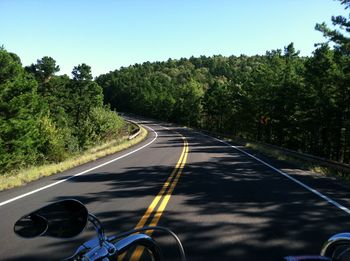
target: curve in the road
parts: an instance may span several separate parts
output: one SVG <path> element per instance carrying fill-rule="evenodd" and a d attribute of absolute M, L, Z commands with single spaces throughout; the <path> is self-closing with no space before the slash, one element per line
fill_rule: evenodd
<path fill-rule="evenodd" d="M 149 142 L 142 146 L 123 155 L 108 161 L 99 165 L 73 175 L 67 178 L 50 184 L 31 191 L 15 197 L 2 202 L 0 202 L 0 207 L 8 204 L 15 201 L 31 195 L 43 190 L 44 190 L 70 180 L 74 178 L 85 174 L 89 172 L 109 164 L 126 157 L 136 152 L 141 150 L 146 147 L 150 145 L 157 139 L 158 135 L 158 133 L 152 128 L 148 126 L 144 126 L 146 127 L 152 131 L 155 135 L 153 139 Z"/>

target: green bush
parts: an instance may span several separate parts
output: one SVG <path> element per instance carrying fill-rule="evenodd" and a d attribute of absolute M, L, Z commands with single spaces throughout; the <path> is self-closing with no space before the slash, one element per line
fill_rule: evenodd
<path fill-rule="evenodd" d="M 39 121 L 40 121 L 40 136 L 42 141 L 39 149 L 41 153 L 43 161 L 56 162 L 62 161 L 67 157 L 67 153 L 65 149 L 65 141 L 64 136 L 61 130 L 57 128 L 57 127 L 50 117 L 47 115 L 42 117 Z"/>
<path fill-rule="evenodd" d="M 73 68 L 73 80 L 66 75 L 60 76 L 53 75 L 60 69 L 52 57 L 45 57 L 28 67 L 23 68 L 18 56 L 8 52 L 0 47 L 0 173 L 10 172 L 27 167 L 53 162 L 59 162 L 71 156 L 78 154 L 84 149 L 109 140 L 119 138 L 123 130 L 124 122 L 118 115 L 107 107 L 103 107 L 103 98 L 102 89 L 92 78 L 90 65 L 82 64 Z"/>
<path fill-rule="evenodd" d="M 100 141 L 105 141 L 113 139 L 120 136 L 125 123 L 123 119 L 119 116 L 118 116 L 116 112 L 110 110 L 106 107 L 96 107 L 91 110 L 90 115 L 90 119 L 92 126 L 92 133 L 93 141 L 97 142 Z"/>

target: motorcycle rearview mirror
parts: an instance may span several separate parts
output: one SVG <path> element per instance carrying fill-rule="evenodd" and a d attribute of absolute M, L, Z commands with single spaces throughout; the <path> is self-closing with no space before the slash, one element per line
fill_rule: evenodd
<path fill-rule="evenodd" d="M 46 236 L 60 238 L 69 238 L 74 237 L 81 233 L 87 225 L 88 217 L 88 211 L 84 205 L 80 201 L 72 199 L 67 199 L 50 204 L 20 218 L 14 225 L 14 231 L 18 236 L 26 238 L 32 238 L 40 236 Z"/>

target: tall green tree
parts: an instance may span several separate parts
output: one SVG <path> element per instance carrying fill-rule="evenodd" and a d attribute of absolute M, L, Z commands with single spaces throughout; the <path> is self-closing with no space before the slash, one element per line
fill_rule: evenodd
<path fill-rule="evenodd" d="M 78 138 L 79 138 L 79 145 L 82 147 L 86 146 L 90 141 L 89 137 L 92 131 L 92 127 L 89 121 L 89 114 L 92 109 L 96 107 L 102 107 L 103 103 L 103 97 L 102 88 L 94 81 L 92 81 L 91 67 L 83 63 L 75 67 L 72 72 L 73 78 L 70 82 L 68 86 L 69 103 L 67 107 Z"/>
<path fill-rule="evenodd" d="M 230 94 L 226 78 L 222 78 L 220 79 L 215 79 L 208 89 L 204 96 L 203 101 L 203 108 L 204 112 L 207 116 L 207 120 L 208 120 L 207 124 L 210 125 L 213 130 L 220 132 L 222 132 L 224 128 L 223 124 L 226 117 L 230 109 Z"/>
<path fill-rule="evenodd" d="M 24 71 L 20 62 L 16 56 L 3 49 L 0 52 L 0 167 L 2 172 L 16 167 L 17 168 L 35 163 L 39 158 L 39 154 L 38 147 L 40 146 L 41 140 L 39 129 L 39 120 L 41 113 L 41 109 L 37 92 L 38 83 L 34 79 Z"/>
<path fill-rule="evenodd" d="M 331 20 L 334 26 L 335 26 L 339 29 L 333 29 L 329 28 L 325 22 L 316 24 L 315 29 L 323 33 L 323 36 L 336 44 L 336 48 L 345 53 L 349 55 L 350 53 L 350 34 L 349 36 L 350 28 L 350 20 L 343 16 L 339 15 L 340 16 L 332 16 Z M 339 0 L 341 3 L 347 10 L 350 6 L 350 1 L 348 0 Z"/>
<path fill-rule="evenodd" d="M 338 63 L 341 64 L 340 70 L 342 75 L 337 84 L 338 89 L 337 91 L 340 96 L 337 100 L 337 106 L 339 109 L 337 113 L 336 120 L 337 129 L 336 133 L 337 139 L 335 145 L 338 149 L 333 157 L 338 160 L 343 161 L 350 161 L 350 151 L 349 147 L 350 143 L 350 136 L 349 132 L 350 128 L 350 88 L 348 83 L 350 80 L 350 68 L 349 64 L 350 50 L 350 20 L 343 16 L 339 15 L 337 16 L 332 16 L 331 20 L 336 29 L 332 29 L 327 26 L 326 23 L 316 24 L 316 30 L 321 31 L 328 41 L 335 44 L 335 49 L 337 52 Z M 339 0 L 342 5 L 347 9 L 350 7 L 350 0 Z"/>
<path fill-rule="evenodd" d="M 30 72 L 31 73 L 37 78 L 40 83 L 46 83 L 55 73 L 59 72 L 60 69 L 58 65 L 56 65 L 56 61 L 51 57 L 45 56 L 42 58 L 37 60 L 36 64 L 32 64 L 29 66 L 25 67 L 26 71 Z"/>
<path fill-rule="evenodd" d="M 297 150 L 345 162 L 350 162 L 349 106 L 350 102 L 349 77 L 349 56 L 338 48 L 334 51 L 325 45 L 320 46 L 311 57 L 300 57 L 292 42 L 282 50 L 272 50 L 263 55 L 247 56 L 243 55 L 226 57 L 220 56 L 191 58 L 161 62 L 138 64 L 103 75 L 97 78 L 105 93 L 105 102 L 110 104 L 115 109 L 172 121 L 250 139 L 254 139 Z"/>

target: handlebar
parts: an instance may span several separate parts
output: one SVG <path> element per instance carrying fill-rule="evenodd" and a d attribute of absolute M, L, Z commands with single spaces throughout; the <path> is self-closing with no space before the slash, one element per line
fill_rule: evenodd
<path fill-rule="evenodd" d="M 97 225 L 95 228 L 98 234 L 98 237 L 91 240 L 79 247 L 74 255 L 64 260 L 67 261 L 76 261 L 81 260 L 85 261 L 108 260 L 110 259 L 117 260 L 114 258 L 124 253 L 130 249 L 137 246 L 143 246 L 149 250 L 154 261 L 161 261 L 162 257 L 160 249 L 156 241 L 146 234 L 136 234 L 136 233 L 153 230 L 168 232 L 177 242 L 181 256 L 181 261 L 186 261 L 186 258 L 184 250 L 180 240 L 175 233 L 165 227 L 155 226 L 145 227 L 128 231 L 115 236 L 105 237 L 102 230 L 100 228 L 99 223 L 91 222 L 94 226 Z"/>
<path fill-rule="evenodd" d="M 86 261 L 109 260 L 111 259 L 116 260 L 115 256 L 116 257 L 125 252 L 133 247 L 141 245 L 147 248 L 151 252 L 152 256 L 155 261 L 161 261 L 161 253 L 159 248 L 156 243 L 152 238 L 147 235 L 143 234 L 134 234 L 120 240 L 114 244 L 113 244 L 108 240 L 101 245 L 99 243 L 86 252 L 86 249 L 82 249 L 79 251 L 72 257 L 64 260 L 68 261 L 72 261 L 79 260 Z"/>
<path fill-rule="evenodd" d="M 102 224 L 93 214 L 89 213 L 85 206 L 80 202 L 74 199 L 67 199 L 52 203 L 21 217 L 14 225 L 14 231 L 19 237 L 30 238 L 42 236 L 51 236 L 61 238 L 68 238 L 76 236 L 84 230 L 88 221 L 93 225 L 98 236 L 86 242 L 78 248 L 73 256 L 65 259 L 67 261 L 107 261 L 115 258 L 123 254 L 130 249 L 137 246 L 143 246 L 149 251 L 153 260 L 158 261 L 162 260 L 160 249 L 156 241 L 149 236 L 152 233 L 141 233 L 147 231 L 153 231 L 157 230 L 169 233 L 175 239 L 180 251 L 182 261 L 186 261 L 185 253 L 180 240 L 175 233 L 165 227 L 155 226 L 146 227 L 135 229 L 114 236 L 106 237 Z M 323 246 L 319 256 L 293 256 L 285 257 L 284 260 L 326 260 L 339 261 L 350 260 L 350 233 L 340 233 L 329 238 Z M 35 217 L 41 217 L 40 222 L 36 222 Z"/>

